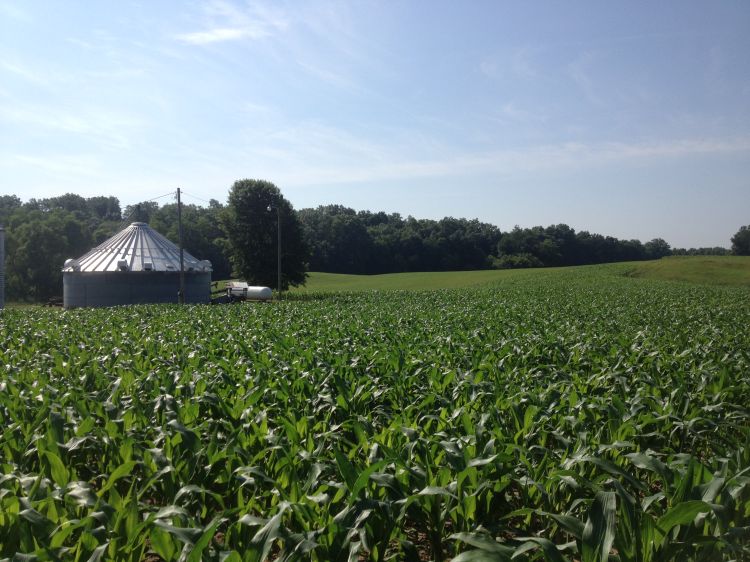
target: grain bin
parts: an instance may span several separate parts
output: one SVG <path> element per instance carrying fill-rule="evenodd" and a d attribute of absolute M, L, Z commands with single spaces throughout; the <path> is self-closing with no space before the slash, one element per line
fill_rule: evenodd
<path fill-rule="evenodd" d="M 65 308 L 86 307 L 96 307 L 148 303 L 177 303 L 180 280 L 180 251 L 177 246 L 145 223 L 135 222 L 79 258 L 66 260 L 63 270 L 63 303 Z M 183 250 L 186 303 L 210 303 L 211 263 L 199 260 Z"/>

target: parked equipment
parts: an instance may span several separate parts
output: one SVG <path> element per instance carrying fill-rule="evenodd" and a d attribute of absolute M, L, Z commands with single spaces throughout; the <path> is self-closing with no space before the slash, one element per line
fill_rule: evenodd
<path fill-rule="evenodd" d="M 272 299 L 272 291 L 269 287 L 259 286 L 250 286 L 245 282 L 229 282 L 226 286 L 226 295 L 230 301 L 236 301 L 253 300 L 266 301 Z"/>

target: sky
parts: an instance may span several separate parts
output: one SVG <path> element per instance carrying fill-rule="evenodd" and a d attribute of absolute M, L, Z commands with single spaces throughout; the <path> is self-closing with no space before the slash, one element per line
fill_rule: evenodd
<path fill-rule="evenodd" d="M 731 236 L 750 219 L 750 3 L 745 0 L 687 1 L 387 1 L 153 1 L 0 0 L 0 194 L 15 194 L 25 200 L 69 193 L 118 196 L 122 207 L 183 188 L 188 203 L 225 202 L 233 181 L 249 177 L 272 181 L 297 209 L 329 204 L 436 219 L 446 216 L 473 218 L 507 229 L 559 223 L 624 239 L 664 239 L 674 247 L 729 246 Z"/>

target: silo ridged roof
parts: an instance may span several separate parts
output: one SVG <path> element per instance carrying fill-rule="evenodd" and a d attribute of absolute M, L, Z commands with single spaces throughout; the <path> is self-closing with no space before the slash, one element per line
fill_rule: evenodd
<path fill-rule="evenodd" d="M 146 264 L 151 263 L 151 271 L 180 271 L 180 254 L 178 246 L 143 222 L 135 222 L 74 261 L 79 267 L 66 263 L 65 271 L 98 272 L 113 272 L 121 270 L 121 261 L 126 261 L 128 271 L 148 271 Z M 211 271 L 210 262 L 198 260 L 183 249 L 184 271 Z"/>

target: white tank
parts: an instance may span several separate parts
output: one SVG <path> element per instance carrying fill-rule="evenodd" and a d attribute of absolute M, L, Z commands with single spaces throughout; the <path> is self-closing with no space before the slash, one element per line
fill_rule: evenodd
<path fill-rule="evenodd" d="M 248 286 L 246 292 L 246 298 L 252 300 L 270 300 L 272 297 L 272 291 L 269 287 L 259 286 Z"/>
<path fill-rule="evenodd" d="M 241 282 L 233 281 L 226 284 L 227 297 L 238 299 L 257 300 L 270 300 L 272 297 L 272 292 L 270 288 L 262 286 L 250 286 L 245 282 Z"/>

